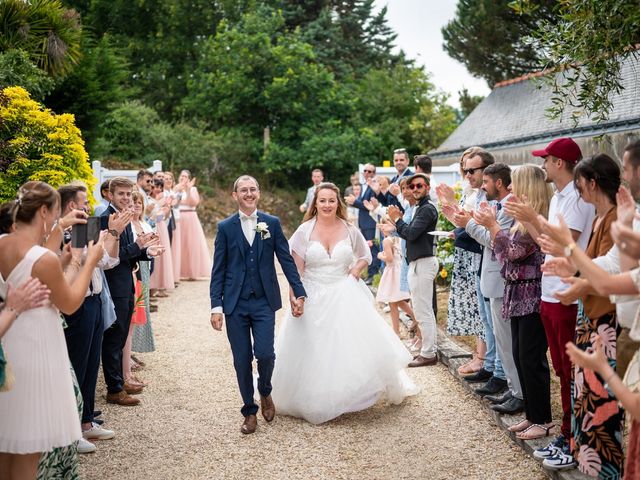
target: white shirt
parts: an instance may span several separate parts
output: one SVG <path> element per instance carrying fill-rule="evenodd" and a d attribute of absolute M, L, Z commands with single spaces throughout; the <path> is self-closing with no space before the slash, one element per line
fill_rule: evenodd
<path fill-rule="evenodd" d="M 586 250 L 591 233 L 595 214 L 595 210 L 594 206 L 585 202 L 579 195 L 572 180 L 570 181 L 562 191 L 556 191 L 550 202 L 548 219 L 551 224 L 556 225 L 558 224 L 557 214 L 561 214 L 569 228 L 576 231 L 581 232 L 579 237 L 576 243 L 582 250 Z M 570 286 L 563 283 L 560 277 L 556 276 L 551 276 L 543 274 L 541 284 L 542 293 L 541 297 L 542 301 L 553 303 L 559 303 L 559 300 L 552 295 L 556 292 L 563 291 Z M 546 255 L 545 261 L 554 257 L 551 255 Z"/>

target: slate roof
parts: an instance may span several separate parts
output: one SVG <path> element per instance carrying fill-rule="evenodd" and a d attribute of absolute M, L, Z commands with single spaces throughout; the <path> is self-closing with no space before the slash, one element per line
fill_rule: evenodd
<path fill-rule="evenodd" d="M 436 149 L 428 153 L 435 159 L 459 155 L 468 147 L 477 145 L 487 148 L 505 148 L 544 143 L 559 136 L 582 137 L 630 130 L 640 128 L 640 55 L 637 59 L 632 55 L 623 62 L 622 69 L 622 92 L 612 97 L 613 107 L 608 120 L 598 125 L 590 118 L 582 117 L 576 126 L 568 113 L 564 113 L 562 120 L 551 120 L 546 117 L 546 109 L 550 106 L 551 88 L 539 79 L 540 74 L 529 75 L 497 84 L 493 90 L 473 111 L 453 133 Z"/>

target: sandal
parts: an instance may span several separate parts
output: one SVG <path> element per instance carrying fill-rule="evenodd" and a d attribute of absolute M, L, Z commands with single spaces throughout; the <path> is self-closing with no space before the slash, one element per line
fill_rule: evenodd
<path fill-rule="evenodd" d="M 516 438 L 523 440 L 532 440 L 549 436 L 551 431 L 555 426 L 554 424 L 546 425 L 536 424 L 532 424 L 527 428 L 520 432 L 516 433 Z"/>
<path fill-rule="evenodd" d="M 484 359 L 478 356 L 474 352 L 472 359 L 468 362 L 460 366 L 457 370 L 459 375 L 469 375 L 479 372 L 483 367 L 483 363 Z M 472 367 L 472 364 L 477 361 L 480 361 L 480 365 L 476 368 L 477 367 Z"/>
<path fill-rule="evenodd" d="M 515 424 L 510 426 L 506 429 L 510 432 L 515 432 L 517 433 L 522 432 L 526 430 L 533 425 L 531 421 L 525 419 Z"/>

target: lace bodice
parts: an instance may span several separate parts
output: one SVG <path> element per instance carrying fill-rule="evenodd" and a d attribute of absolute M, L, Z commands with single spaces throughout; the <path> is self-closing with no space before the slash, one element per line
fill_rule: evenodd
<path fill-rule="evenodd" d="M 355 259 L 349 236 L 336 244 L 331 252 L 328 252 L 320 242 L 313 240 L 310 241 L 305 260 L 305 268 L 303 276 L 304 283 L 330 283 L 342 279 L 348 274 L 349 268 L 354 262 Z"/>

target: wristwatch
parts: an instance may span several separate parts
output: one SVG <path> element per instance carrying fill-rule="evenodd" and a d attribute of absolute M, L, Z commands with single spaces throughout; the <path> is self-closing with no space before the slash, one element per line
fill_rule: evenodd
<path fill-rule="evenodd" d="M 568 258 L 569 257 L 571 256 L 576 246 L 576 244 L 577 243 L 573 242 L 568 245 L 564 247 L 564 256 Z"/>
<path fill-rule="evenodd" d="M 119 234 L 117 230 L 113 229 L 108 229 L 108 233 L 115 237 L 115 238 L 119 238 Z"/>

